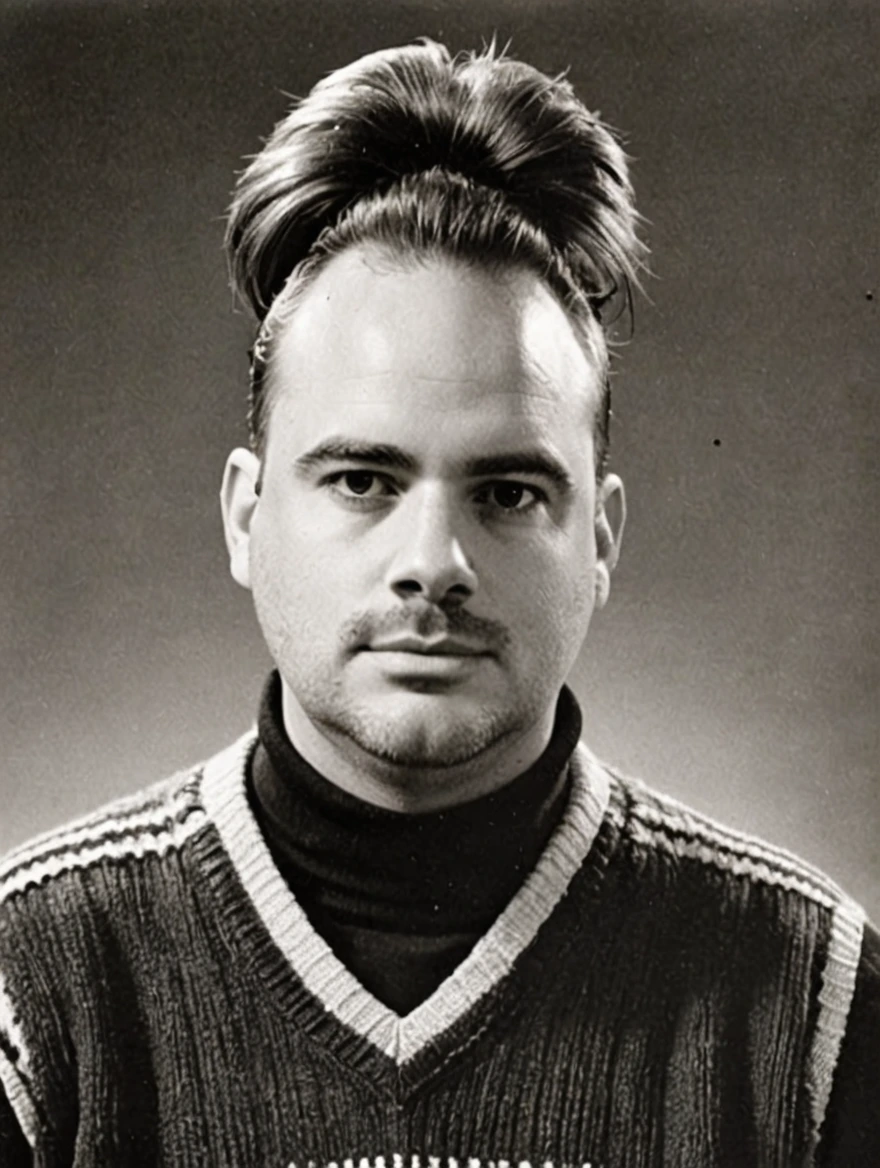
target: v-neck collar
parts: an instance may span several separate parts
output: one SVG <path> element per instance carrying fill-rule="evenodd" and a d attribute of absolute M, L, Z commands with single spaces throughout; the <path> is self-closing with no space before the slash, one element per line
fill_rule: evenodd
<path fill-rule="evenodd" d="M 276 867 L 251 810 L 246 791 L 247 766 L 257 740 L 253 730 L 205 766 L 201 783 L 202 802 L 247 897 L 230 892 L 228 874 L 218 856 L 204 856 L 227 922 L 240 941 L 244 935 L 255 945 L 258 921 L 269 934 L 277 952 L 263 961 L 264 972 L 280 991 L 287 984 L 286 1002 L 307 1030 L 317 1036 L 329 1018 L 336 1023 L 332 1045 L 363 1072 L 387 1070 L 397 1079 L 429 1049 L 438 1050 L 443 1036 L 502 988 L 515 964 L 553 912 L 590 851 L 608 807 L 610 788 L 607 772 L 581 743 L 571 758 L 572 780 L 569 802 L 560 823 L 530 875 L 473 950 L 428 999 L 402 1017 L 374 997 L 342 963 L 312 925 Z"/>

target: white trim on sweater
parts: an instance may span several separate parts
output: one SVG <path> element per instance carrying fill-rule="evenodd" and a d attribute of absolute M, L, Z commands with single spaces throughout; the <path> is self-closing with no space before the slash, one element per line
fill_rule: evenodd
<path fill-rule="evenodd" d="M 827 961 L 822 973 L 822 984 L 818 995 L 819 1007 L 816 1030 L 807 1068 L 807 1084 L 811 1105 L 814 1139 L 818 1142 L 831 1094 L 835 1072 L 854 994 L 864 932 L 865 914 L 858 904 L 843 896 L 834 911 Z"/>
<path fill-rule="evenodd" d="M 35 1108 L 24 1078 L 29 1072 L 29 1057 L 14 1005 L 8 993 L 3 976 L 0 971 L 0 1030 L 9 1046 L 18 1053 L 17 1063 L 13 1063 L 0 1047 L 0 1086 L 4 1090 L 24 1135 L 32 1148 L 36 1148 L 37 1135 L 39 1127 Z"/>
<path fill-rule="evenodd" d="M 832 919 L 827 957 L 821 975 L 816 1028 L 805 1069 L 815 1151 L 830 1099 L 836 1068 L 854 994 L 866 918 L 863 909 L 846 895 L 827 875 L 787 850 L 722 825 L 670 797 L 652 791 L 636 780 L 625 780 L 635 798 L 631 823 L 632 837 L 646 847 L 659 848 L 678 859 L 690 859 L 746 879 L 789 890 L 831 911 Z"/>
<path fill-rule="evenodd" d="M 426 1001 L 402 1018 L 368 992 L 316 932 L 276 868 L 246 798 L 244 764 L 254 743 L 250 734 L 207 766 L 202 782 L 202 799 L 244 886 L 279 950 L 308 989 L 337 1019 L 403 1066 L 458 1020 L 506 976 L 558 904 L 590 850 L 609 803 L 609 777 L 585 747 L 579 747 L 572 759 L 572 789 L 568 807 L 536 866 L 499 917 L 467 957 Z"/>
<path fill-rule="evenodd" d="M 84 868 L 103 860 L 123 860 L 153 854 L 162 855 L 171 849 L 178 848 L 192 835 L 205 826 L 206 816 L 201 808 L 192 806 L 192 794 L 179 799 L 181 817 L 177 818 L 173 801 L 118 820 L 112 817 L 104 819 L 98 825 L 86 824 L 59 835 L 57 850 L 50 848 L 48 839 L 41 849 L 11 855 L 0 879 L 0 902 L 14 894 L 71 870 Z"/>
<path fill-rule="evenodd" d="M 604 816 L 611 814 L 610 783 L 619 783 L 632 797 L 629 831 L 636 844 L 796 893 L 832 911 L 832 927 L 818 1000 L 818 1019 L 806 1071 L 815 1139 L 823 1123 L 855 989 L 865 919 L 863 911 L 824 874 L 783 849 L 725 827 L 634 781 L 613 778 L 582 744 L 572 756 L 573 790 L 564 817 L 536 866 L 499 918 L 456 970 L 417 1008 L 402 1018 L 374 998 L 343 965 L 311 925 L 276 868 L 248 804 L 245 784 L 246 762 L 256 742 L 253 729 L 205 765 L 198 793 L 199 767 L 182 773 L 140 794 L 120 800 L 64 828 L 44 834 L 12 853 L 0 867 L 0 900 L 60 874 L 101 861 L 160 854 L 178 847 L 212 821 L 247 893 L 275 943 L 307 988 L 344 1024 L 403 1066 L 463 1016 L 507 974 L 561 900 L 592 846 Z M 28 1084 L 28 1053 L 11 1000 L 0 977 L 0 1029 L 18 1056 L 14 1062 L 0 1050 L 0 1080 L 26 1137 L 34 1146 L 40 1125 Z"/>

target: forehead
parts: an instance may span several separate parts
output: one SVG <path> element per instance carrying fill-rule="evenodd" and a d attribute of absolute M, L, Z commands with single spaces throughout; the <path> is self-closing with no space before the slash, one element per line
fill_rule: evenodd
<path fill-rule="evenodd" d="M 271 373 L 273 403 L 270 441 L 277 422 L 299 446 L 320 439 L 329 426 L 336 432 L 354 427 L 377 431 L 357 435 L 377 441 L 392 440 L 388 428 L 438 446 L 446 435 L 459 442 L 477 442 L 495 437 L 549 437 L 548 431 L 577 427 L 579 443 L 584 429 L 590 432 L 598 397 L 599 373 L 562 306 L 538 276 L 522 270 L 495 274 L 453 260 L 429 258 L 404 266 L 359 248 L 334 257 L 300 298 L 277 339 Z"/>

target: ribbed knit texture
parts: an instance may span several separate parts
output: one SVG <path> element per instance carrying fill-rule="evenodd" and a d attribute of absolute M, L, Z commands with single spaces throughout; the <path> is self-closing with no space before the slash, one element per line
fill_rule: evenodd
<path fill-rule="evenodd" d="M 718 826 L 603 769 L 582 749 L 573 757 L 571 795 L 563 820 L 521 889 L 460 967 L 420 1007 L 401 1019 L 361 987 L 312 928 L 272 862 L 247 803 L 244 775 L 255 738 L 250 736 L 210 764 L 26 847 L 0 868 L 0 1080 L 41 1165 L 359 1165 L 434 1168 L 505 1162 L 621 1168 L 803 1165 L 813 1154 L 852 996 L 861 937 L 862 915 L 827 879 L 789 855 Z"/>

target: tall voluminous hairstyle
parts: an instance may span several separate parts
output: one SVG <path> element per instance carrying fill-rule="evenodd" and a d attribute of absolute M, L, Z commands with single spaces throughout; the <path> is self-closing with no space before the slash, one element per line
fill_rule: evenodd
<path fill-rule="evenodd" d="M 621 290 L 628 298 L 644 258 L 625 155 L 612 132 L 577 99 L 570 84 L 496 52 L 494 44 L 481 53 L 452 56 L 444 46 L 428 41 L 370 54 L 327 76 L 282 120 L 238 180 L 228 221 L 226 243 L 233 284 L 261 322 L 252 354 L 250 420 L 252 445 L 262 455 L 266 429 L 273 337 L 327 259 L 349 247 L 373 243 L 405 264 L 438 254 L 493 268 L 524 266 L 536 271 L 558 295 L 596 360 L 604 388 L 596 426 L 596 463 L 601 474 L 607 455 L 609 415 L 608 354 L 600 314 L 604 305 Z"/>

